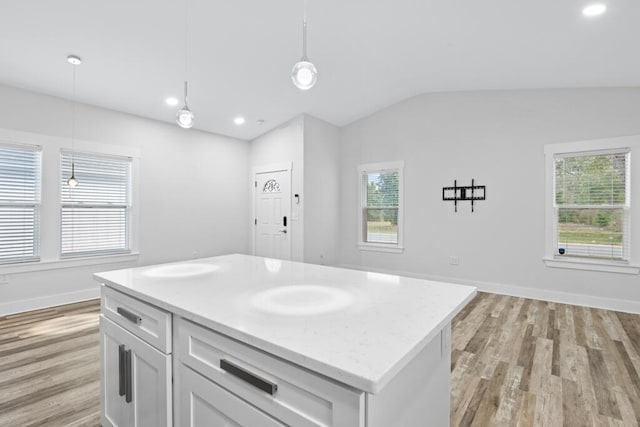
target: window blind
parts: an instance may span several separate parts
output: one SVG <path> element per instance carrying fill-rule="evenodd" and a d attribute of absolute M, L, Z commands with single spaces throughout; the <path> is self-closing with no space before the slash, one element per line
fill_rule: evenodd
<path fill-rule="evenodd" d="M 398 244 L 398 219 L 399 197 L 399 172 L 396 170 L 382 170 L 380 171 L 368 171 L 363 173 L 363 183 L 365 196 L 363 202 L 363 242 L 380 243 Z"/>
<path fill-rule="evenodd" d="M 41 178 L 41 154 L 40 147 L 0 144 L 0 263 L 35 261 L 39 259 L 39 221 Z"/>
<path fill-rule="evenodd" d="M 626 151 L 597 154 L 583 154 L 557 156 L 555 162 L 555 198 L 557 255 L 562 256 L 619 260 L 628 260 L 630 235 L 629 218 L 629 153 Z"/>
<path fill-rule="evenodd" d="M 63 152 L 61 156 L 61 256 L 80 256 L 130 252 L 129 235 L 131 164 L 131 158 L 112 157 L 83 153 Z M 70 175 L 72 162 L 75 164 L 75 176 L 80 184 L 76 187 L 69 187 L 66 182 Z"/>

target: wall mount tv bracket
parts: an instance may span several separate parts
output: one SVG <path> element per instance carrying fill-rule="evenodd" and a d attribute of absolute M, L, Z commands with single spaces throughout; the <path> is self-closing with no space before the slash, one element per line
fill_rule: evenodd
<path fill-rule="evenodd" d="M 457 180 L 454 180 L 454 187 L 443 187 L 443 191 L 442 195 L 443 201 L 454 201 L 455 212 L 457 212 L 457 207 L 458 201 L 471 201 L 471 211 L 474 212 L 474 201 L 479 200 L 485 200 L 486 192 L 485 186 L 476 186 L 473 178 L 470 186 L 457 186 Z"/>

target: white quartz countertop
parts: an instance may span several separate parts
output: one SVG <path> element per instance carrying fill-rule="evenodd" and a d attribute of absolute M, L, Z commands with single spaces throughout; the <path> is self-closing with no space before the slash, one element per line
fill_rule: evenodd
<path fill-rule="evenodd" d="M 175 263 L 119 270 L 95 274 L 94 278 L 101 283 L 296 364 L 358 389 L 373 393 L 380 391 L 408 362 L 424 348 L 476 293 L 475 287 L 345 269 L 234 254 Z"/>

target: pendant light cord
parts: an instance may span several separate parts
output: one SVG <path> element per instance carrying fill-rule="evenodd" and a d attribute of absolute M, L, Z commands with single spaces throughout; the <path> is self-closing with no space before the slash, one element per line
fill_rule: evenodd
<path fill-rule="evenodd" d="M 307 0 L 304 0 L 303 5 L 303 60 L 307 61 L 308 60 L 307 55 Z"/>
<path fill-rule="evenodd" d="M 188 72 L 188 27 L 189 5 L 189 0 L 185 0 L 185 4 L 184 25 L 184 66 L 185 80 L 188 80 L 187 76 Z"/>
<path fill-rule="evenodd" d="M 75 139 L 75 126 L 76 104 L 76 65 L 72 65 L 73 69 L 73 73 L 72 74 L 73 78 L 72 85 L 72 127 L 71 131 L 72 143 L 72 169 L 74 165 L 75 155 L 74 143 Z"/>
<path fill-rule="evenodd" d="M 303 23 L 303 60 L 306 61 L 308 60 L 307 53 L 307 25 L 306 18 L 304 18 Z"/>

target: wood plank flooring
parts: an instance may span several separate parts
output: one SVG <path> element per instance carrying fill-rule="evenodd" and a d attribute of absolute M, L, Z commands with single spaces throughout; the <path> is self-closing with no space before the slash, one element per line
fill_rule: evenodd
<path fill-rule="evenodd" d="M 622 313 L 484 293 L 480 294 L 454 318 L 452 326 L 452 367 L 451 426 L 638 426 L 640 421 L 640 316 Z M 98 304 L 95 300 L 0 318 L 0 426 L 14 427 L 46 426 L 96 426 L 100 425 Z"/>
<path fill-rule="evenodd" d="M 454 318 L 452 325 L 452 365 L 451 426 L 639 426 L 640 419 L 640 315 L 636 315 L 485 293 L 480 294 Z"/>
<path fill-rule="evenodd" d="M 99 371 L 99 300 L 85 302 L 13 315 L 0 318 L 0 426 L 12 427 L 51 426 L 100 426 Z"/>

